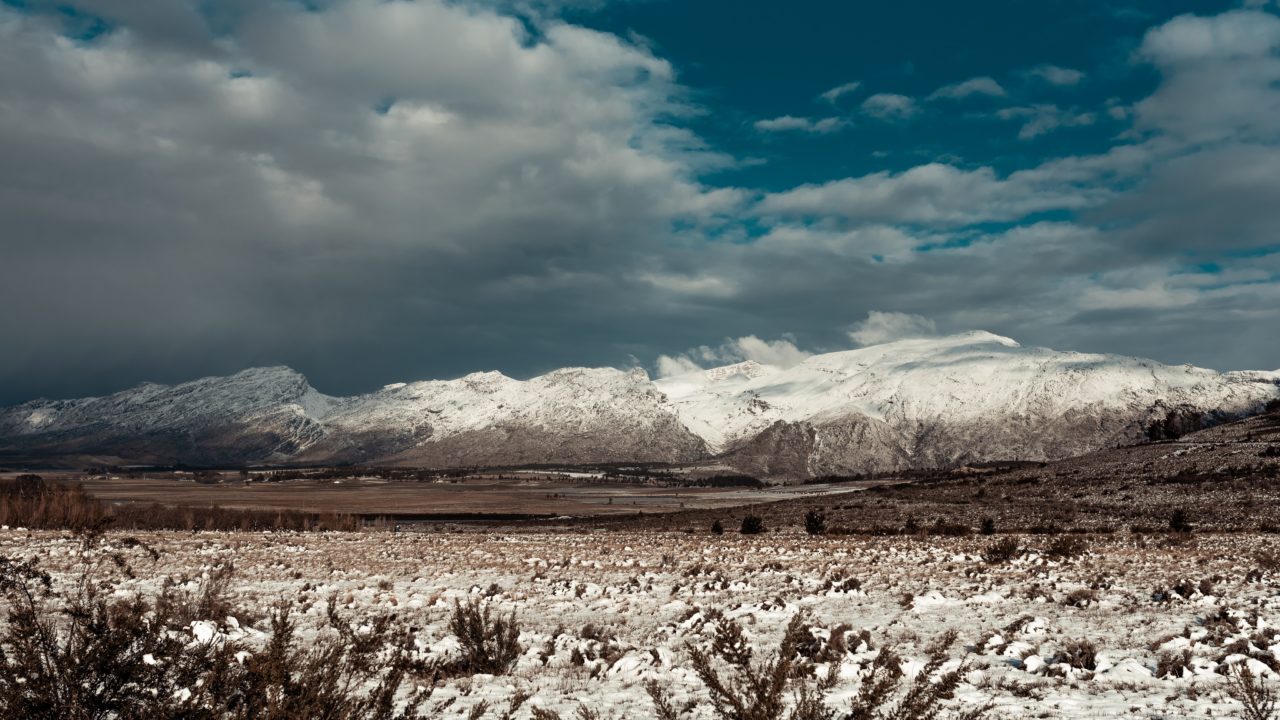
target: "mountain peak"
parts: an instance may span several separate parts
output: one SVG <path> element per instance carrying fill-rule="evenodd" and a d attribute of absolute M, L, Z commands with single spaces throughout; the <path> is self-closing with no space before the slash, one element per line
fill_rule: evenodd
<path fill-rule="evenodd" d="M 721 381 L 739 375 L 748 379 L 754 379 L 769 374 L 772 368 L 764 365 L 754 360 L 747 360 L 737 363 L 708 369 L 703 372 L 708 380 Z"/>
<path fill-rule="evenodd" d="M 209 463 L 296 462 L 390 462 L 435 467 L 557 462 L 715 461 L 763 477 L 877 472 L 997 459 L 1049 459 L 1176 434 L 1256 412 L 1280 396 L 1280 376 L 1264 372 L 1224 373 L 1121 356 L 1063 352 L 1028 346 L 988 331 L 908 339 L 811 357 L 786 369 L 749 360 L 650 381 L 644 370 L 567 367 L 524 381 L 493 371 L 472 373 L 454 380 L 394 384 L 367 395 L 334 399 L 312 389 L 301 374 L 286 366 L 260 367 L 170 386 L 146 384 L 105 397 L 29 403 L 0 411 L 0 449 L 33 457 L 90 454 L 154 461 Z"/>
<path fill-rule="evenodd" d="M 975 330 L 963 333 L 958 336 L 977 343 L 993 343 L 1012 348 L 1017 348 L 1022 347 L 1018 342 L 1010 338 L 987 331 L 983 330 Z"/>

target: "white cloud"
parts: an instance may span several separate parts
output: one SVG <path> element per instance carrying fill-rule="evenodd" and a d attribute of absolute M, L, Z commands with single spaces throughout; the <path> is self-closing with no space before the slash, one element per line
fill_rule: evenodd
<path fill-rule="evenodd" d="M 853 81 L 832 88 L 820 94 L 821 99 L 833 104 L 837 102 L 842 96 L 855 92 L 861 87 L 861 83 L 857 81 Z"/>
<path fill-rule="evenodd" d="M 932 162 L 898 173 L 881 172 L 855 178 L 847 178 L 818 185 L 808 185 L 765 196 L 756 207 L 759 213 L 789 216 L 826 215 L 864 222 L 951 225 L 994 220 L 1012 220 L 1040 210 L 1082 208 L 1094 201 L 1087 192 L 1065 185 L 1058 174 L 1038 169 L 1016 173 L 1002 179 L 990 167 L 967 170 Z"/>
<path fill-rule="evenodd" d="M 1112 311 L 1128 309 L 1169 309 L 1188 306 L 1196 302 L 1199 296 L 1194 290 L 1172 288 L 1162 281 L 1137 287 L 1115 288 L 1089 287 L 1083 290 L 1077 301 L 1078 307 L 1085 310 L 1103 310 Z"/>
<path fill-rule="evenodd" d="M 667 355 L 660 355 L 656 361 L 656 370 L 658 377 L 670 377 L 689 373 L 704 369 L 685 355 L 671 356 Z"/>
<path fill-rule="evenodd" d="M 718 346 L 702 345 L 677 355 L 660 355 L 656 362 L 658 376 L 665 377 L 687 373 L 709 367 L 720 366 L 747 361 L 783 368 L 794 367 L 813 354 L 807 351 L 799 349 L 792 338 L 786 336 L 776 340 L 764 340 L 754 335 L 727 339 Z"/>
<path fill-rule="evenodd" d="M 1006 95 L 1004 88 L 992 78 L 984 76 L 971 78 L 961 82 L 944 86 L 935 91 L 930 95 L 930 99 L 961 99 L 976 95 L 981 95 L 995 97 L 1002 97 Z"/>
<path fill-rule="evenodd" d="M 1135 58 L 1155 64 L 1163 75 L 1163 81 L 1155 93 L 1132 106 L 1137 129 L 1157 132 L 1186 145 L 1227 141 L 1246 142 L 1275 142 L 1280 140 L 1280 17 L 1266 12 L 1240 10 L 1209 17 L 1182 15 L 1148 32 Z"/>
<path fill-rule="evenodd" d="M 754 123 L 755 130 L 770 133 L 795 131 L 817 134 L 827 134 L 835 132 L 845 127 L 847 123 L 844 119 L 836 117 L 829 117 L 816 120 L 809 118 L 786 115 L 780 117 L 759 120 Z"/>
<path fill-rule="evenodd" d="M 678 122 L 694 111 L 670 64 L 641 43 L 555 19 L 530 34 L 522 21 L 470 2 L 335 0 L 309 10 L 298 3 L 234 3 L 235 18 L 215 36 L 193 12 L 191 36 L 173 34 L 164 8 L 97 9 L 120 23 L 90 42 L 64 38 L 59 15 L 0 7 L 0 213 L 9 229 L 42 241 L 6 246 L 0 276 L 5 299 L 34 292 L 34 276 L 52 271 L 81 280 L 39 319 L 0 313 L 0 332 L 56 353 L 88 339 L 103 353 L 103 365 L 163 377 L 161 364 L 185 362 L 193 375 L 262 360 L 302 362 L 299 347 L 321 348 L 336 361 L 372 337 L 404 337 L 404 327 L 415 327 L 414 356 L 423 342 L 468 342 L 461 329 L 503 319 L 507 338 L 538 337 L 573 313 L 644 314 L 673 296 L 726 297 L 735 291 L 720 280 L 681 270 L 642 273 L 664 249 L 674 220 L 701 231 L 738 207 L 747 193 L 730 187 L 710 188 L 698 176 L 728 161 Z M 19 372 L 52 375 L 11 354 L 0 354 L 0 378 Z M 160 360 L 155 347 L 190 347 L 190 358 Z M 331 291 L 302 304 L 291 300 L 322 284 Z M 256 348 L 249 359 L 229 346 Z M 608 292 L 599 268 L 610 267 Z"/>
<path fill-rule="evenodd" d="M 1061 86 L 1073 86 L 1079 84 L 1085 76 L 1084 72 L 1074 69 L 1045 64 L 1035 67 L 1028 71 L 1028 75 L 1039 78 L 1051 84 Z"/>
<path fill-rule="evenodd" d="M 793 341 L 786 339 L 767 341 L 750 334 L 732 341 L 727 345 L 728 351 L 722 349 L 722 356 L 728 359 L 739 358 L 784 368 L 790 367 L 800 363 L 812 354 L 796 347 Z"/>
<path fill-rule="evenodd" d="M 824 254 L 840 257 L 857 257 L 887 262 L 899 262 L 908 259 L 912 251 L 922 245 L 938 239 L 927 236 L 918 236 L 889 225 L 873 225 L 847 230 L 838 230 L 827 228 L 793 224 L 781 224 L 773 227 L 755 242 L 754 247 L 762 251 L 783 254 L 805 253 Z"/>
<path fill-rule="evenodd" d="M 1270 13 L 1244 10 L 1208 17 L 1183 15 L 1149 31 L 1144 38 L 1138 53 L 1145 58 L 1160 65 L 1268 56 L 1280 46 L 1280 19 Z"/>
<path fill-rule="evenodd" d="M 848 334 L 853 341 L 862 346 L 869 346 L 903 339 L 933 336 L 937 331 L 935 321 L 919 315 L 895 312 L 870 311 L 866 319 L 854 325 Z"/>
<path fill-rule="evenodd" d="M 867 115 L 885 121 L 905 120 L 915 116 L 920 110 L 914 98 L 898 94 L 886 93 L 879 93 L 867 98 L 861 105 L 862 112 Z"/>
<path fill-rule="evenodd" d="M 1088 126 L 1093 125 L 1097 119 L 1094 113 L 1062 108 L 1049 104 L 1039 104 L 1031 106 L 1006 108 L 998 111 L 997 116 L 1005 120 L 1019 120 L 1023 122 L 1018 134 L 1019 139 L 1026 140 L 1035 138 L 1061 128 Z"/>
<path fill-rule="evenodd" d="M 11 308 L 42 297 L 40 311 L 0 314 L 0 335 L 30 352 L 0 353 L 0 393 L 62 393 L 68 378 L 88 378 L 79 389 L 104 391 L 150 376 L 170 381 L 265 362 L 296 363 L 327 390 L 348 393 L 395 376 L 462 372 L 499 363 L 513 375 L 570 363 L 613 364 L 629 353 L 651 358 L 691 327 L 737 340 L 667 359 L 697 365 L 752 356 L 790 363 L 803 355 L 792 339 L 758 340 L 763 328 L 793 328 L 830 347 L 845 344 L 844 326 L 870 306 L 924 311 L 945 327 L 995 327 L 1034 343 L 1138 351 L 1177 361 L 1275 366 L 1276 342 L 1256 328 L 1280 326 L 1280 254 L 1264 255 L 1280 235 L 1275 193 L 1280 143 L 1280 20 L 1265 12 L 1179 18 L 1150 31 L 1132 60 L 1153 65 L 1163 79 L 1151 97 L 1083 109 L 1028 106 L 1005 112 L 1027 138 L 1107 112 L 1135 128 L 1101 154 L 1054 158 L 1018 173 L 942 161 L 803 185 L 775 194 L 743 190 L 708 171 L 748 162 L 719 153 L 681 123 L 698 111 L 674 68 L 643 41 L 599 32 L 553 16 L 553 0 L 532 20 L 504 15 L 508 0 L 327 0 L 317 3 L 234 3 L 236 18 L 213 32 L 179 3 L 70 2 L 109 14 L 108 32 L 88 42 L 64 38 L 58 14 L 0 6 L 0 217 L 6 219 L 0 297 Z M 866 113 L 894 121 L 923 112 L 916 98 L 883 93 L 865 101 Z M 839 121 L 824 112 L 760 130 L 817 133 Z M 1190 254 L 1223 267 L 1191 282 L 1176 275 Z M 821 97 L 850 105 L 863 102 L 862 88 L 850 82 Z M 1084 210 L 1068 222 L 1031 224 L 1031 213 Z M 985 222 L 1013 223 L 1013 229 L 991 233 Z M 58 294 L 47 293 L 48 277 L 62 278 Z M 1161 272 L 1115 274 L 1136 266 Z M 365 363 L 374 345 L 388 349 Z"/>
<path fill-rule="evenodd" d="M 721 277 L 710 274 L 641 273 L 631 278 L 663 291 L 680 295 L 714 298 L 730 298 L 738 293 L 738 288 Z"/>

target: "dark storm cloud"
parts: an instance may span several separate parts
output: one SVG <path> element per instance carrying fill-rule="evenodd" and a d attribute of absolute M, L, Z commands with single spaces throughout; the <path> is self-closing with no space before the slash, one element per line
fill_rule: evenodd
<path fill-rule="evenodd" d="M 753 352 L 791 359 L 791 342 L 812 350 L 849 347 L 849 326 L 875 309 L 932 318 L 939 332 L 984 327 L 1033 344 L 1133 353 L 1217 366 L 1280 367 L 1280 348 L 1255 330 L 1277 322 L 1276 195 L 1280 128 L 1262 112 L 1276 105 L 1274 16 L 1257 13 L 1181 19 L 1152 31 L 1134 60 L 1162 71 L 1161 88 L 1134 108 L 1135 131 L 1103 155 L 1051 159 L 1014 173 L 941 164 L 808 185 L 773 194 L 711 184 L 709 171 L 735 164 L 681 126 L 697 109 L 669 63 L 641 44 L 555 20 L 556 3 L 522 4 L 523 21 L 505 15 L 516 3 L 331 1 L 313 10 L 286 4 L 153 5 L 92 0 L 75 6 L 107 28 L 93 38 L 73 37 L 67 13 L 0 9 L 0 211 L 2 220 L 0 402 L 104 392 L 144 379 L 173 381 L 265 363 L 293 364 L 325 392 L 346 393 L 409 380 L 495 368 L 520 376 L 567 364 L 627 364 L 710 344 L 700 363 Z M 1214 116 L 1195 100 L 1198 87 L 1223 87 Z"/>

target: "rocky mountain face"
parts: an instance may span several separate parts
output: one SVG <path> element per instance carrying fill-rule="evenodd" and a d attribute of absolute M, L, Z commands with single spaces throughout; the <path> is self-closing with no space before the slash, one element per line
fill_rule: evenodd
<path fill-rule="evenodd" d="M 264 368 L 172 386 L 147 384 L 106 397 L 59 401 L 39 400 L 0 410 L 0 460 L 200 464 L 319 463 L 394 464 L 439 467 L 549 463 L 652 462 L 689 463 L 714 459 L 741 472 L 777 480 L 951 465 L 1001 459 L 1048 460 L 1116 445 L 1166 438 L 1258 412 L 1280 397 L 1280 372 L 1219 372 L 1125 357 L 1024 348 L 1006 338 L 979 332 L 941 338 L 908 340 L 812 357 L 789 369 L 748 362 L 653 381 L 641 370 L 567 368 L 521 382 L 496 372 L 476 373 L 454 380 L 394 384 L 370 394 L 346 398 L 324 396 L 288 367 Z"/>

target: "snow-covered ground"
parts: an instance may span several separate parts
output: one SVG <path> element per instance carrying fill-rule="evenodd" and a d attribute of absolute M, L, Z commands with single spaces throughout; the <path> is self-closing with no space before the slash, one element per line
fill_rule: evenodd
<path fill-rule="evenodd" d="M 158 590 L 166 578 L 194 584 L 201 575 L 227 562 L 235 564 L 235 603 L 264 610 L 279 597 L 293 602 L 307 623 L 319 625 L 331 598 L 349 614 L 392 612 L 415 629 L 417 647 L 426 655 L 447 655 L 457 646 L 446 627 L 453 600 L 477 596 L 518 617 L 524 650 L 512 675 L 448 680 L 435 691 L 434 700 L 456 698 L 445 715 L 461 717 L 482 700 L 499 705 L 519 690 L 533 694 L 519 718 L 538 705 L 570 717 L 583 702 L 606 718 L 654 717 L 644 681 L 655 678 L 671 691 L 678 707 L 707 697 L 689 662 L 689 647 L 706 647 L 717 611 L 741 622 L 763 652 L 775 646 L 785 624 L 798 611 L 811 617 L 811 632 L 824 641 L 834 633 L 846 639 L 836 657 L 818 665 L 839 672 L 833 703 L 857 690 L 859 674 L 882 648 L 894 648 L 910 674 L 931 640 L 950 628 L 960 632 L 950 657 L 967 668 L 956 704 L 994 703 L 990 718 L 1238 718 L 1240 707 L 1224 694 L 1223 666 L 1243 662 L 1275 683 L 1280 657 L 1280 537 L 1269 535 L 1209 535 L 1175 543 L 1164 536 L 1090 536 L 1084 555 L 1053 561 L 1044 552 L 1063 536 L 1014 536 L 1023 550 L 1011 562 L 987 563 L 981 555 L 998 538 L 816 537 L 784 532 L 757 536 L 632 532 L 469 532 L 325 534 L 160 533 L 137 536 L 161 552 L 158 561 L 138 552 L 132 562 L 137 578 L 122 580 L 117 592 Z M 43 567 L 65 580 L 75 561 L 77 542 L 65 533 L 0 530 L 0 555 L 14 558 L 39 557 Z M 192 625 L 193 636 L 261 638 L 261 617 L 210 618 Z M 1098 649 L 1092 671 L 1061 662 L 1064 648 L 1083 638 Z M 124 535 L 107 535 L 107 548 L 129 552 Z M 711 709 L 703 703 L 685 717 L 712 718 Z"/>

